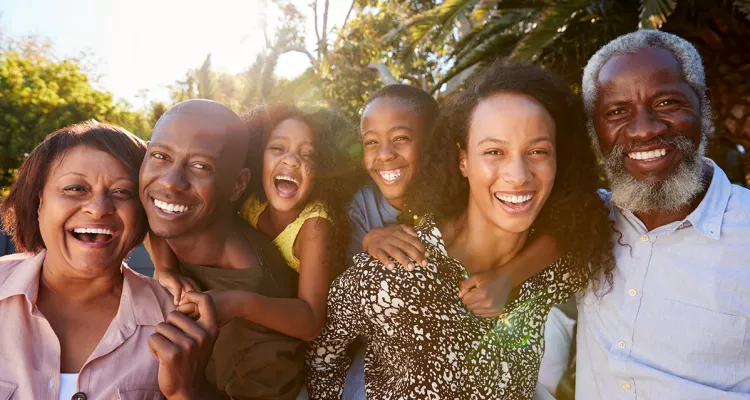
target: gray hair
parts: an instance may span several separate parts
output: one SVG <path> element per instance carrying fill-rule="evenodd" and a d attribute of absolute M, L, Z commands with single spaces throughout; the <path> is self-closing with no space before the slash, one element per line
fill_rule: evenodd
<path fill-rule="evenodd" d="M 588 118 L 587 129 L 595 149 L 601 157 L 601 151 L 593 124 L 594 114 L 594 108 L 598 95 L 599 88 L 597 82 L 599 73 L 604 64 L 615 56 L 623 54 L 631 54 L 647 48 L 660 48 L 671 52 L 677 60 L 680 67 L 680 73 L 685 80 L 694 90 L 700 101 L 703 141 L 713 130 L 710 102 L 706 96 L 706 82 L 703 64 L 700 56 L 694 46 L 681 37 L 658 30 L 640 30 L 618 37 L 597 51 L 589 60 L 584 70 L 582 84 L 582 91 L 585 110 Z"/>

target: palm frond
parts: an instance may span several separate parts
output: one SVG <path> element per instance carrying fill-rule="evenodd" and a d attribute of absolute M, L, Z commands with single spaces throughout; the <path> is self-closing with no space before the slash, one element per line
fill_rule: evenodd
<path fill-rule="evenodd" d="M 478 26 L 468 35 L 456 44 L 452 57 L 453 59 L 460 60 L 467 57 L 468 53 L 472 53 L 476 47 L 480 45 L 489 39 L 518 24 L 524 20 L 533 16 L 536 10 L 532 8 L 523 8 L 499 12 L 494 15 L 484 24 Z"/>
<path fill-rule="evenodd" d="M 537 18 L 529 28 L 528 32 L 518 44 L 511 54 L 512 58 L 524 61 L 534 61 L 542 51 L 562 33 L 566 30 L 569 22 L 577 13 L 582 12 L 590 5 L 591 0 L 569 0 L 556 2 L 543 9 L 539 14 Z"/>
<path fill-rule="evenodd" d="M 520 38 L 520 31 L 506 30 L 491 37 L 478 46 L 473 48 L 462 59 L 457 59 L 456 63 L 435 86 L 437 90 L 444 84 L 457 75 L 477 64 L 485 64 L 510 53 L 513 48 L 518 42 Z"/>
<path fill-rule="evenodd" d="M 640 16 L 639 29 L 659 29 L 670 15 L 673 13 L 677 5 L 677 0 L 642 0 L 640 10 Z"/>

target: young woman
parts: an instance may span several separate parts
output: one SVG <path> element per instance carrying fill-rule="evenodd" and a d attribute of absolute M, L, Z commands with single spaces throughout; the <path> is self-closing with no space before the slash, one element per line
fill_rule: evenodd
<path fill-rule="evenodd" d="M 409 187 L 405 202 L 421 222 L 416 229 L 418 239 L 430 254 L 426 264 L 389 271 L 377 259 L 365 254 L 356 257 L 355 265 L 334 282 L 330 294 L 327 327 L 308 352 L 308 389 L 313 399 L 337 398 L 350 360 L 344 350 L 359 334 L 369 337 L 365 360 L 366 396 L 374 398 L 530 398 L 533 394 L 543 347 L 543 325 L 550 308 L 584 286 L 588 277 L 611 271 L 612 261 L 608 213 L 596 194 L 596 163 L 584 131 L 582 109 L 564 82 L 553 74 L 532 66 L 495 64 L 452 100 L 447 110 L 447 127 L 443 134 L 427 144 L 414 184 Z M 466 277 L 501 268 L 514 258 L 533 237 L 543 233 L 553 234 L 567 252 L 566 258 L 519 284 L 499 318 L 483 318 L 470 312 L 459 297 L 459 288 Z"/>

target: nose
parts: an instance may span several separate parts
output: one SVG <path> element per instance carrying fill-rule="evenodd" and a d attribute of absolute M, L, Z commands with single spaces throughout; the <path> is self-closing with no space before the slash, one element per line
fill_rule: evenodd
<path fill-rule="evenodd" d="M 164 188 L 168 190 L 177 191 L 183 191 L 189 189 L 189 183 L 185 175 L 185 170 L 180 166 L 176 164 L 167 169 L 160 177 L 158 181 L 160 185 Z"/>
<path fill-rule="evenodd" d="M 100 219 L 106 216 L 114 213 L 115 208 L 110 198 L 107 193 L 103 192 L 101 193 L 97 193 L 93 196 L 83 205 L 82 210 L 91 216 L 95 219 Z"/>
<path fill-rule="evenodd" d="M 377 159 L 380 161 L 388 161 L 392 160 L 396 158 L 396 154 L 393 150 L 393 145 L 389 142 L 384 143 L 378 147 Z"/>
<path fill-rule="evenodd" d="M 282 162 L 286 165 L 293 168 L 299 167 L 301 163 L 298 155 L 296 152 L 288 151 L 283 157 Z"/>
<path fill-rule="evenodd" d="M 641 141 L 648 141 L 665 133 L 667 126 L 664 122 L 660 120 L 652 113 L 646 109 L 639 109 L 634 119 L 625 131 L 625 136 L 627 139 Z"/>
<path fill-rule="evenodd" d="M 517 156 L 507 162 L 503 167 L 503 174 L 502 174 L 504 181 L 515 187 L 521 187 L 531 180 L 532 174 L 530 169 L 525 159 L 521 156 Z"/>

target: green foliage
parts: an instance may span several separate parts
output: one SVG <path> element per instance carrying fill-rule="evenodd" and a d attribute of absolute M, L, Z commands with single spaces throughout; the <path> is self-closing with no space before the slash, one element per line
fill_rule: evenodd
<path fill-rule="evenodd" d="M 130 111 L 127 103 L 115 102 L 111 94 L 95 88 L 81 60 L 74 58 L 56 59 L 49 43 L 30 38 L 19 40 L 7 40 L 0 45 L 0 138 L 0 188 L 6 187 L 11 183 L 17 169 L 26 155 L 48 134 L 65 126 L 91 119 L 120 125 L 142 137 L 148 136 L 150 130 L 147 119 L 140 113 Z"/>

